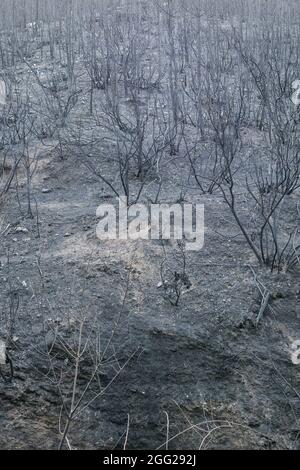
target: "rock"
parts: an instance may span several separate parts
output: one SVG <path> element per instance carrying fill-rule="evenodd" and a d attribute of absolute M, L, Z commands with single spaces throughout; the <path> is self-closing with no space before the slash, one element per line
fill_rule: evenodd
<path fill-rule="evenodd" d="M 52 189 L 48 188 L 43 188 L 42 191 L 42 193 L 47 194 L 52 192 Z"/>

